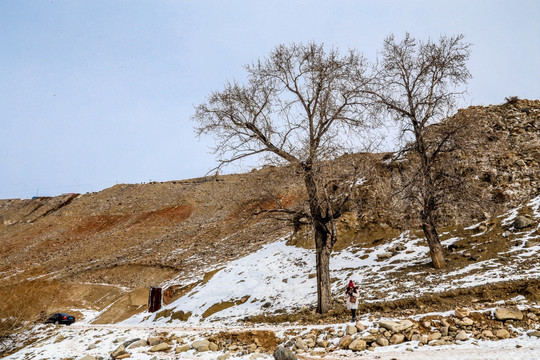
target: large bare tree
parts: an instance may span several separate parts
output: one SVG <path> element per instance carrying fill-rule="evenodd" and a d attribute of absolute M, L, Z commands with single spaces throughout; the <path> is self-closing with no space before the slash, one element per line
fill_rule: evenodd
<path fill-rule="evenodd" d="M 439 122 L 448 116 L 455 109 L 457 98 L 464 93 L 463 87 L 471 76 L 467 68 L 466 63 L 470 55 L 470 44 L 463 41 L 464 35 L 450 36 L 442 36 L 436 41 L 422 42 L 407 34 L 402 41 L 396 41 L 393 35 L 386 37 L 378 66 L 378 86 L 374 92 L 377 103 L 399 123 L 404 134 L 412 134 L 413 138 L 409 149 L 416 153 L 419 160 L 419 166 L 415 184 L 419 190 L 418 197 L 421 209 L 420 214 L 423 231 L 429 246 L 433 266 L 438 269 L 445 267 L 445 260 L 436 227 L 435 212 L 439 203 L 443 200 L 440 194 L 438 172 L 436 171 L 437 161 L 443 151 L 449 151 L 448 143 L 456 129 L 431 137 L 426 136 L 428 126 Z"/>
<path fill-rule="evenodd" d="M 303 177 L 309 205 L 309 216 L 313 230 L 316 252 L 317 294 L 317 313 L 326 313 L 331 307 L 331 289 L 329 269 L 330 254 L 337 239 L 333 225 L 333 219 L 339 217 L 343 208 L 330 206 L 322 184 L 321 163 L 352 149 L 346 145 L 353 132 L 366 126 L 362 114 L 366 99 L 365 88 L 370 79 L 367 75 L 367 63 L 361 55 L 353 50 L 342 56 L 336 48 L 328 51 L 321 44 L 310 43 L 277 46 L 267 58 L 246 66 L 247 78 L 244 84 L 228 82 L 222 91 L 213 92 L 202 105 L 197 106 L 193 118 L 197 123 L 198 134 L 212 134 L 215 138 L 215 151 L 219 157 L 219 166 L 254 155 L 267 155 L 265 161 L 280 160 L 293 166 Z"/>

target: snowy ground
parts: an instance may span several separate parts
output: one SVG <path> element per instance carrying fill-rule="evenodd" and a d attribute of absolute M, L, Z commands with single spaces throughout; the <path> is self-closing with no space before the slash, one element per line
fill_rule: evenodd
<path fill-rule="evenodd" d="M 515 234 L 523 245 L 513 247 L 504 255 L 508 260 L 504 267 L 492 260 L 474 262 L 461 269 L 444 273 L 422 274 L 408 273 L 406 280 L 392 281 L 404 268 L 429 263 L 428 250 L 423 239 L 412 237 L 408 231 L 389 242 L 372 248 L 350 248 L 333 253 L 331 261 L 331 277 L 341 280 L 333 283 L 333 292 L 338 294 L 351 278 L 361 287 L 365 301 L 384 301 L 417 296 L 425 293 L 440 292 L 452 289 L 469 287 L 502 281 L 536 278 L 540 273 L 540 261 L 527 261 L 536 258 L 540 250 L 540 242 L 525 248 L 526 243 L 531 240 L 539 240 L 540 225 Z M 314 305 L 316 300 L 315 257 L 313 251 L 286 245 L 284 239 L 264 246 L 258 251 L 231 263 L 219 271 L 206 283 L 196 287 L 184 296 L 166 306 L 164 310 L 191 312 L 188 324 L 195 324 L 219 321 L 233 322 L 245 316 L 272 312 L 281 309 L 298 309 L 305 305 Z M 149 314 L 145 312 L 126 320 L 124 324 L 178 324 L 183 322 L 166 317 L 156 318 L 157 314 Z M 203 318 L 203 314 L 213 305 L 225 302 L 237 302 L 248 297 L 246 301 Z M 533 210 L 534 219 L 540 220 L 540 196 L 527 203 Z M 503 224 L 511 224 L 519 211 L 514 210 L 500 218 Z M 400 246 L 402 250 L 388 259 L 379 259 L 378 255 Z M 458 241 L 459 237 L 451 237 L 442 243 L 446 246 Z"/>
<path fill-rule="evenodd" d="M 187 328 L 171 326 L 148 326 L 106 325 L 101 326 L 73 325 L 69 327 L 48 325 L 36 330 L 40 338 L 33 345 L 5 358 L 13 360 L 28 359 L 40 359 L 59 360 L 68 358 L 79 359 L 87 355 L 108 358 L 109 353 L 115 350 L 122 342 L 139 338 L 143 339 L 163 333 L 174 334 L 190 343 L 203 338 L 203 334 L 209 334 L 227 330 L 251 330 L 246 328 L 233 329 L 219 325 L 212 327 L 197 327 Z M 479 341 L 469 340 L 458 344 L 442 346 L 419 346 L 419 342 L 409 342 L 397 345 L 377 348 L 373 351 L 365 351 L 361 353 L 354 353 L 349 350 L 341 350 L 325 355 L 324 359 L 348 359 L 352 358 L 373 359 L 397 359 L 401 360 L 418 359 L 441 360 L 450 359 L 523 360 L 538 360 L 540 356 L 540 342 L 538 338 L 522 335 L 516 338 L 497 341 Z M 130 349 L 130 359 L 137 360 L 164 359 L 189 359 L 214 360 L 222 353 L 210 352 L 196 353 L 194 349 L 182 354 L 166 353 L 149 353 L 147 347 Z M 265 354 L 234 355 L 230 358 L 240 360 L 273 359 L 273 355 Z M 262 326 L 254 329 L 261 329 L 275 330 L 277 334 L 293 327 L 276 327 Z M 320 359 L 321 357 L 305 355 L 298 356 L 305 359 Z M 332 327 L 343 330 L 346 324 L 336 324 Z M 303 326 L 303 330 L 308 332 L 311 327 Z M 368 322 L 363 321 L 369 327 L 373 325 Z"/>

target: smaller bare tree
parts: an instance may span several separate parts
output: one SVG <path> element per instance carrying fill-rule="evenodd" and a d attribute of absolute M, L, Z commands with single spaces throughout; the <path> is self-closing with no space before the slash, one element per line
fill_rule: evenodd
<path fill-rule="evenodd" d="M 447 143 L 457 129 L 452 129 L 430 137 L 426 136 L 429 125 L 438 123 L 455 110 L 457 98 L 464 93 L 463 86 L 471 76 L 466 66 L 470 53 L 470 44 L 463 41 L 464 35 L 450 36 L 441 36 L 437 42 L 430 40 L 426 42 L 418 41 L 407 33 L 402 41 L 397 42 L 392 34 L 385 39 L 378 70 L 378 87 L 373 89 L 373 94 L 379 106 L 401 125 L 402 135 L 412 134 L 413 140 L 409 149 L 417 155 L 419 166 L 414 183 L 419 191 L 417 195 L 421 208 L 420 215 L 423 231 L 429 246 L 433 266 L 438 269 L 445 267 L 445 260 L 436 227 L 435 214 L 438 205 L 443 199 L 440 194 L 441 177 L 436 170 L 437 161 L 442 152 L 451 150 Z"/>
<path fill-rule="evenodd" d="M 351 131 L 361 130 L 366 127 L 362 114 L 367 97 L 365 92 L 367 83 L 371 80 L 367 75 L 367 65 L 363 57 L 354 51 L 342 56 L 335 50 L 326 51 L 322 45 L 311 43 L 307 45 L 298 44 L 282 45 L 275 48 L 267 58 L 246 67 L 248 75 L 247 82 L 243 85 L 233 82 L 226 85 L 224 90 L 212 93 L 204 104 L 199 105 L 193 118 L 198 124 L 198 134 L 213 134 L 216 141 L 215 151 L 219 156 L 220 166 L 254 155 L 267 155 L 268 162 L 277 159 L 292 166 L 302 177 L 308 200 L 308 214 L 315 240 L 317 283 L 317 311 L 324 314 L 331 308 L 331 294 L 329 264 L 332 248 L 336 241 L 336 235 L 332 225 L 334 218 L 339 217 L 343 208 L 332 208 L 324 191 L 324 180 L 321 175 L 322 163 L 352 149 L 346 142 L 354 135 Z"/>

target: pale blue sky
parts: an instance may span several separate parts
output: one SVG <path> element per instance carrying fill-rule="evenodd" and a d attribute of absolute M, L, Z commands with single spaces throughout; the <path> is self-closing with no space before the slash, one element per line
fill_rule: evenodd
<path fill-rule="evenodd" d="M 197 140 L 190 120 L 194 105 L 201 103 L 211 91 L 221 89 L 227 80 L 244 77 L 243 65 L 266 55 L 279 43 L 317 41 L 342 49 L 355 48 L 373 61 L 384 37 L 393 32 L 400 39 L 406 30 L 419 39 L 462 33 L 473 46 L 469 67 L 474 77 L 469 83 L 469 97 L 466 105 L 501 104 L 506 96 L 540 99 L 540 1 L 473 1 L 403 1 L 289 0 L 285 1 L 229 0 L 158 1 L 0 0 L 0 198 L 29 197 L 37 195 L 55 195 L 67 192 L 97 191 L 115 184 L 173 180 L 202 176 L 216 164 L 208 149 L 211 139 Z"/>

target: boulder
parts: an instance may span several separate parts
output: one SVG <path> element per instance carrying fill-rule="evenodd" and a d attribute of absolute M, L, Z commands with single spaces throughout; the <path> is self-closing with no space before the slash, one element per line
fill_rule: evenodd
<path fill-rule="evenodd" d="M 471 319 L 467 317 L 464 317 L 461 321 L 461 325 L 466 326 L 472 326 L 474 323 L 475 322 Z"/>
<path fill-rule="evenodd" d="M 534 225 L 535 223 L 534 221 L 526 217 L 522 216 L 517 216 L 513 223 L 513 227 L 516 229 L 523 229 Z"/>
<path fill-rule="evenodd" d="M 227 352 L 227 353 L 220 355 L 217 357 L 217 360 L 227 360 L 231 355 L 231 354 Z"/>
<path fill-rule="evenodd" d="M 393 332 L 399 332 L 407 329 L 413 326 L 414 325 L 412 321 L 408 320 L 397 321 L 387 320 L 383 320 L 379 322 L 379 326 Z"/>
<path fill-rule="evenodd" d="M 466 308 L 463 308 L 459 307 L 455 309 L 455 316 L 460 319 L 465 318 L 463 317 L 468 317 L 470 314 L 470 310 Z"/>
<path fill-rule="evenodd" d="M 163 342 L 150 348 L 149 351 L 152 352 L 157 352 L 166 351 L 170 350 L 170 345 L 167 343 Z"/>
<path fill-rule="evenodd" d="M 350 345 L 353 340 L 351 336 L 350 335 L 346 335 L 340 339 L 338 346 L 343 349 L 346 349 Z"/>
<path fill-rule="evenodd" d="M 329 341 L 325 340 L 318 340 L 316 343 L 317 346 L 323 348 L 327 348 L 329 345 Z"/>
<path fill-rule="evenodd" d="M 175 353 L 181 353 L 189 351 L 192 348 L 188 345 L 180 345 L 182 346 L 177 346 L 175 349 Z"/>
<path fill-rule="evenodd" d="M 120 345 L 119 347 L 110 354 L 113 359 L 118 359 L 123 355 L 124 355 L 128 354 L 124 346 L 125 345 Z"/>
<path fill-rule="evenodd" d="M 166 340 L 166 339 L 162 337 L 149 337 L 147 340 L 148 345 L 150 346 L 154 346 L 167 341 Z"/>
<path fill-rule="evenodd" d="M 347 325 L 345 330 L 346 334 L 351 335 L 352 335 L 358 332 L 358 330 L 356 326 L 352 325 Z"/>
<path fill-rule="evenodd" d="M 405 337 L 404 335 L 400 333 L 397 333 L 392 335 L 389 341 L 389 344 L 393 344 L 391 345 L 403 343 L 405 339 Z"/>
<path fill-rule="evenodd" d="M 388 346 L 389 344 L 389 340 L 384 337 L 379 337 L 376 342 L 378 345 L 383 346 Z"/>
<path fill-rule="evenodd" d="M 526 334 L 531 337 L 535 337 L 540 338 L 540 332 L 539 330 L 536 330 L 532 331 Z"/>
<path fill-rule="evenodd" d="M 428 335 L 428 337 L 429 341 L 436 340 L 440 339 L 442 336 L 443 335 L 439 332 L 435 332 Z"/>
<path fill-rule="evenodd" d="M 521 320 L 523 319 L 523 315 L 520 310 L 505 308 L 497 308 L 495 311 L 495 317 L 496 319 L 501 321 L 508 320 Z"/>
<path fill-rule="evenodd" d="M 218 351 L 218 345 L 212 342 L 209 342 L 208 346 L 210 351 Z M 254 344 L 250 344 L 255 346 L 255 350 L 257 346 Z"/>
<path fill-rule="evenodd" d="M 367 346 L 366 342 L 360 339 L 356 339 L 349 344 L 348 348 L 351 350 L 356 351 L 360 351 L 365 350 Z"/>
<path fill-rule="evenodd" d="M 495 336 L 500 339 L 505 339 L 510 338 L 510 333 L 505 329 L 499 329 L 495 331 Z"/>
<path fill-rule="evenodd" d="M 355 325 L 356 325 L 357 330 L 360 331 L 360 332 L 365 330 L 366 328 L 366 326 L 359 321 L 357 321 Z"/>
<path fill-rule="evenodd" d="M 287 349 L 281 346 L 275 350 L 275 351 L 273 355 L 275 360 L 297 360 L 297 359 L 294 353 Z"/>
<path fill-rule="evenodd" d="M 295 343 L 295 347 L 298 349 L 305 351 L 309 350 L 308 349 L 308 347 L 306 343 L 303 339 L 297 339 Z"/>
<path fill-rule="evenodd" d="M 305 339 L 305 342 L 308 348 L 312 348 L 315 347 L 316 344 L 315 339 L 311 338 L 313 337 L 309 337 Z M 254 344 L 251 345 L 255 345 L 256 348 L 256 345 Z"/>
<path fill-rule="evenodd" d="M 127 348 L 130 349 L 136 348 L 138 347 L 147 346 L 148 344 L 146 340 L 142 339 L 140 339 L 130 344 Z"/>
<path fill-rule="evenodd" d="M 368 334 L 362 337 L 362 340 L 366 341 L 367 343 L 371 343 L 376 341 L 378 339 L 380 335 L 377 333 L 373 334 L 373 333 L 369 334 Z"/>
<path fill-rule="evenodd" d="M 464 341 L 468 339 L 468 335 L 467 334 L 464 330 L 461 330 L 456 334 L 455 339 L 459 341 Z"/>
<path fill-rule="evenodd" d="M 208 351 L 210 342 L 207 340 L 206 339 L 202 340 L 194 341 L 191 345 L 192 348 L 198 351 Z M 207 349 L 205 350 L 200 350 L 202 349 Z"/>

